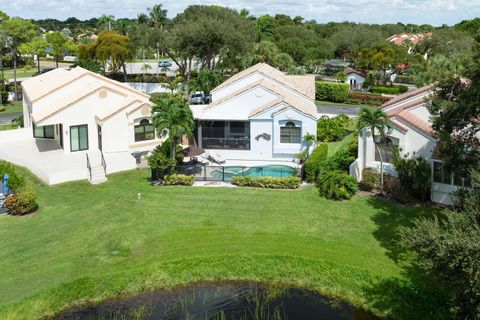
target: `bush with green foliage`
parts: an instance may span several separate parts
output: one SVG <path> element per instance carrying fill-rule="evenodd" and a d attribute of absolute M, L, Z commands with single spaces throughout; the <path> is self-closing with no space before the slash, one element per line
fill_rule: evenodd
<path fill-rule="evenodd" d="M 408 87 L 404 85 L 384 86 L 382 86 L 376 85 L 372 87 L 370 91 L 373 93 L 396 95 L 404 93 L 408 91 Z"/>
<path fill-rule="evenodd" d="M 314 182 L 319 172 L 319 167 L 320 163 L 327 159 L 328 153 L 328 144 L 319 144 L 312 152 L 310 156 L 306 161 L 304 165 L 305 178 L 307 182 Z"/>
<path fill-rule="evenodd" d="M 317 120 L 317 140 L 323 142 L 333 142 L 342 140 L 345 136 L 349 134 L 349 128 L 351 124 L 351 119 L 346 115 L 342 114 L 332 118 L 325 118 Z"/>
<path fill-rule="evenodd" d="M 348 98 L 346 102 L 350 104 L 362 104 L 379 106 L 387 102 L 392 99 L 390 97 L 386 97 L 376 94 L 366 93 L 354 92 L 350 92 L 348 96 Z"/>
<path fill-rule="evenodd" d="M 19 116 L 14 118 L 11 122 L 11 123 L 17 127 L 19 127 L 23 128 L 24 126 L 24 119 L 23 115 L 24 114 L 20 115 Z"/>
<path fill-rule="evenodd" d="M 413 270 L 418 274 L 422 273 L 427 274 L 442 287 L 446 288 L 446 292 L 449 296 L 450 309 L 454 315 L 448 318 L 463 319 L 480 319 L 480 189 L 480 170 L 471 170 L 471 175 L 473 187 L 472 192 L 465 195 L 465 200 L 461 211 L 444 210 L 442 217 L 436 216 L 432 218 L 422 218 L 415 220 L 412 227 L 401 229 L 401 236 L 400 245 L 405 249 L 413 251 L 415 259 L 412 264 L 419 270 Z"/>
<path fill-rule="evenodd" d="M 23 176 L 19 175 L 16 171 L 14 165 L 6 161 L 0 161 L 0 180 L 3 181 L 4 174 L 7 173 L 9 177 L 8 188 L 14 191 L 18 191 L 19 190 L 25 186 L 25 181 Z"/>
<path fill-rule="evenodd" d="M 410 84 L 414 84 L 417 80 L 417 78 L 415 76 L 411 75 L 397 75 L 395 82 L 399 83 Z"/>
<path fill-rule="evenodd" d="M 151 179 L 155 181 L 161 180 L 165 175 L 173 171 L 177 163 L 176 159 L 171 159 L 165 152 L 164 148 L 163 149 L 162 145 L 156 147 L 152 154 L 147 158 L 149 166 L 150 166 L 152 175 Z"/>
<path fill-rule="evenodd" d="M 344 146 L 339 150 L 332 156 L 323 161 L 318 164 L 318 171 L 317 182 L 321 175 L 327 173 L 331 171 L 341 171 L 347 173 L 349 172 L 349 168 L 352 162 L 357 158 L 358 150 L 358 139 L 355 137 L 350 143 Z"/>
<path fill-rule="evenodd" d="M 396 148 L 393 153 L 393 165 L 398 175 L 399 181 L 403 190 L 411 197 L 424 201 L 430 201 L 431 179 L 431 166 L 425 159 L 420 156 L 409 158 L 407 153 L 403 158 L 400 154 L 400 150 Z"/>
<path fill-rule="evenodd" d="M 348 97 L 349 89 L 349 85 L 344 83 L 322 82 L 316 82 L 316 100 L 326 101 L 337 102 L 341 103 L 346 101 Z"/>
<path fill-rule="evenodd" d="M 194 177 L 193 175 L 175 174 L 169 174 L 171 175 L 166 175 L 164 178 L 163 184 L 167 186 L 180 185 L 188 186 L 192 186 L 194 182 Z"/>
<path fill-rule="evenodd" d="M 0 91 L 0 95 L 2 103 L 3 104 L 9 103 L 8 102 L 8 96 L 9 96 L 8 92 L 4 91 Z"/>
<path fill-rule="evenodd" d="M 320 195 L 328 199 L 338 200 L 349 199 L 357 192 L 358 188 L 357 183 L 354 177 L 352 177 L 345 173 L 340 171 L 331 171 L 323 173 L 319 177 L 317 183 Z"/>
<path fill-rule="evenodd" d="M 34 191 L 30 189 L 24 189 L 17 193 L 10 194 L 4 201 L 4 206 L 8 211 L 9 215 L 17 215 L 19 216 L 29 214 L 34 212 L 38 209 L 38 205 L 36 201 L 36 195 Z"/>
<path fill-rule="evenodd" d="M 233 176 L 232 179 L 232 184 L 243 187 L 253 187 L 275 189 L 296 189 L 300 187 L 301 183 L 301 179 L 298 177 L 262 177 L 240 176 Z"/>
<path fill-rule="evenodd" d="M 363 180 L 358 183 L 360 190 L 367 191 L 372 191 L 377 188 L 378 188 L 380 181 L 380 175 L 379 171 L 375 168 L 365 168 L 362 172 L 362 179 Z"/>

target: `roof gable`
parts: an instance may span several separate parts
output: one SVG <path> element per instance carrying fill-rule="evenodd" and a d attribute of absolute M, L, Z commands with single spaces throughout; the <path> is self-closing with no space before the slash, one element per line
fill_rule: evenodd
<path fill-rule="evenodd" d="M 254 73 L 258 73 L 289 88 L 306 97 L 313 100 L 315 99 L 315 79 L 314 75 L 286 75 L 281 71 L 265 63 L 259 63 L 234 75 L 212 90 L 212 93 L 217 92 L 226 87 L 241 80 L 246 77 Z"/>

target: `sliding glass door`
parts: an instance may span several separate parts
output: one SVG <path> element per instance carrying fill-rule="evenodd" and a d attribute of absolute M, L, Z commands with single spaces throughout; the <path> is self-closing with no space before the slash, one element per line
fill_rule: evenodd
<path fill-rule="evenodd" d="M 86 125 L 80 125 L 76 126 L 71 126 L 70 129 L 70 141 L 71 151 L 73 152 L 77 151 L 88 150 L 88 126 Z"/>

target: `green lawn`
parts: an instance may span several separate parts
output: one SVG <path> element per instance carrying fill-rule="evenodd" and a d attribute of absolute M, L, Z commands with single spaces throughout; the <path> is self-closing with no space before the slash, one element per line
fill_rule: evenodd
<path fill-rule="evenodd" d="M 9 103 L 2 105 L 5 107 L 5 111 L 0 111 L 0 115 L 5 114 L 19 113 L 23 111 L 23 106 L 22 101 L 16 101 L 18 102 Z"/>
<path fill-rule="evenodd" d="M 22 78 L 31 77 L 38 71 L 36 67 L 32 67 L 28 69 L 20 68 L 17 69 L 17 78 Z M 14 70 L 12 69 L 5 69 L 4 72 L 5 79 L 13 79 L 14 77 Z"/>
<path fill-rule="evenodd" d="M 148 172 L 144 170 L 111 175 L 107 183 L 92 187 L 85 181 L 50 187 L 43 186 L 27 174 L 26 179 L 37 191 L 40 210 L 32 216 L 23 218 L 0 216 L 0 319 L 33 318 L 51 315 L 66 307 L 100 300 L 116 295 L 125 295 L 156 288 L 166 288 L 194 281 L 238 279 L 279 282 L 304 287 L 344 299 L 378 313 L 407 318 L 437 318 L 442 312 L 441 304 L 435 300 L 436 294 L 405 275 L 407 264 L 404 254 L 395 245 L 398 228 L 415 217 L 433 214 L 431 209 L 402 207 L 368 196 L 356 196 L 351 201 L 338 202 L 321 199 L 314 187 L 293 191 L 229 188 L 153 187 L 147 182 Z M 136 200 L 137 191 L 141 193 L 141 201 Z"/>
<path fill-rule="evenodd" d="M 315 102 L 317 106 L 321 106 L 338 107 L 349 107 L 368 108 L 373 108 L 377 109 L 380 107 L 376 106 L 361 104 L 355 104 L 339 103 L 327 101 L 316 100 Z"/>

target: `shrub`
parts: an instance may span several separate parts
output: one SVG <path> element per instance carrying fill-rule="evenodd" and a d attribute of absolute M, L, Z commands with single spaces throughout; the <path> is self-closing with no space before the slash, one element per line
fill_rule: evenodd
<path fill-rule="evenodd" d="M 395 149 L 393 157 L 393 165 L 398 174 L 399 181 L 404 191 L 410 196 L 422 201 L 426 201 L 430 200 L 431 176 L 431 166 L 425 159 L 419 156 L 418 157 L 408 158 L 408 154 L 403 157 L 400 156 L 400 149 Z"/>
<path fill-rule="evenodd" d="M 357 104 L 364 104 L 377 105 L 381 105 L 391 100 L 391 98 L 373 94 L 365 93 L 354 92 L 350 92 L 348 96 L 347 102 L 353 104 L 354 101 L 356 105 Z"/>
<path fill-rule="evenodd" d="M 25 186 L 25 182 L 24 177 L 18 174 L 15 170 L 14 166 L 10 163 L 5 161 L 1 161 L 0 164 L 0 180 L 3 181 L 4 174 L 7 173 L 9 177 L 9 184 L 8 182 L 9 189 L 16 191 L 20 190 L 21 188 Z"/>
<path fill-rule="evenodd" d="M 316 82 L 316 99 L 318 100 L 336 102 L 345 102 L 348 96 L 349 88 L 348 84 L 343 83 L 323 82 Z"/>
<path fill-rule="evenodd" d="M 8 101 L 8 96 L 9 96 L 8 92 L 4 91 L 0 91 L 0 93 L 2 104 L 6 104 Z"/>
<path fill-rule="evenodd" d="M 318 179 L 318 187 L 320 195 L 328 199 L 339 200 L 345 199 L 349 199 L 356 193 L 358 188 L 356 180 L 352 177 L 343 172 L 339 171 L 331 171 L 320 175 Z"/>
<path fill-rule="evenodd" d="M 14 215 L 24 215 L 29 214 L 34 212 L 38 209 L 38 205 L 36 202 L 36 195 L 33 190 L 27 189 L 14 194 L 10 194 L 4 201 L 4 207 L 8 210 L 9 214 Z"/>
<path fill-rule="evenodd" d="M 405 75 L 397 75 L 395 82 L 400 83 L 411 84 L 415 84 L 416 80 L 417 80 L 415 76 Z"/>
<path fill-rule="evenodd" d="M 362 181 L 358 183 L 360 189 L 364 191 L 372 191 L 378 187 L 380 182 L 380 175 L 379 171 L 375 168 L 365 168 L 362 173 Z"/>
<path fill-rule="evenodd" d="M 318 175 L 318 171 L 320 163 L 327 159 L 328 151 L 328 144 L 320 144 L 315 148 L 310 156 L 306 161 L 304 167 L 305 177 L 306 181 L 310 182 L 314 182 Z"/>
<path fill-rule="evenodd" d="M 253 187 L 275 189 L 297 189 L 301 184 L 301 179 L 298 177 L 260 177 L 240 176 L 232 177 L 232 184 L 243 187 Z"/>
<path fill-rule="evenodd" d="M 404 93 L 408 91 L 408 87 L 404 85 L 397 85 L 395 86 L 374 86 L 371 88 L 371 92 L 374 93 L 381 93 L 395 95 Z"/>
<path fill-rule="evenodd" d="M 334 155 L 319 163 L 318 172 L 319 176 L 325 173 L 332 171 L 341 171 L 347 173 L 349 172 L 349 168 L 352 162 L 357 158 L 358 150 L 358 140 L 355 136 L 351 142 L 344 146 L 334 154 Z"/>
<path fill-rule="evenodd" d="M 330 142 L 342 140 L 349 132 L 349 128 L 351 121 L 349 117 L 343 114 L 337 116 L 332 118 L 326 118 L 317 120 L 317 140 L 324 142 Z"/>
<path fill-rule="evenodd" d="M 192 175 L 176 174 L 172 174 L 170 175 L 166 175 L 164 178 L 163 184 L 168 186 L 177 185 L 192 186 L 194 182 L 194 176 Z"/>
<path fill-rule="evenodd" d="M 165 155 L 165 151 L 162 148 L 162 146 L 157 146 L 151 155 L 147 159 L 152 172 L 151 180 L 159 180 L 163 178 L 165 174 L 169 173 L 175 168 L 176 164 L 176 160 L 169 157 Z"/>

